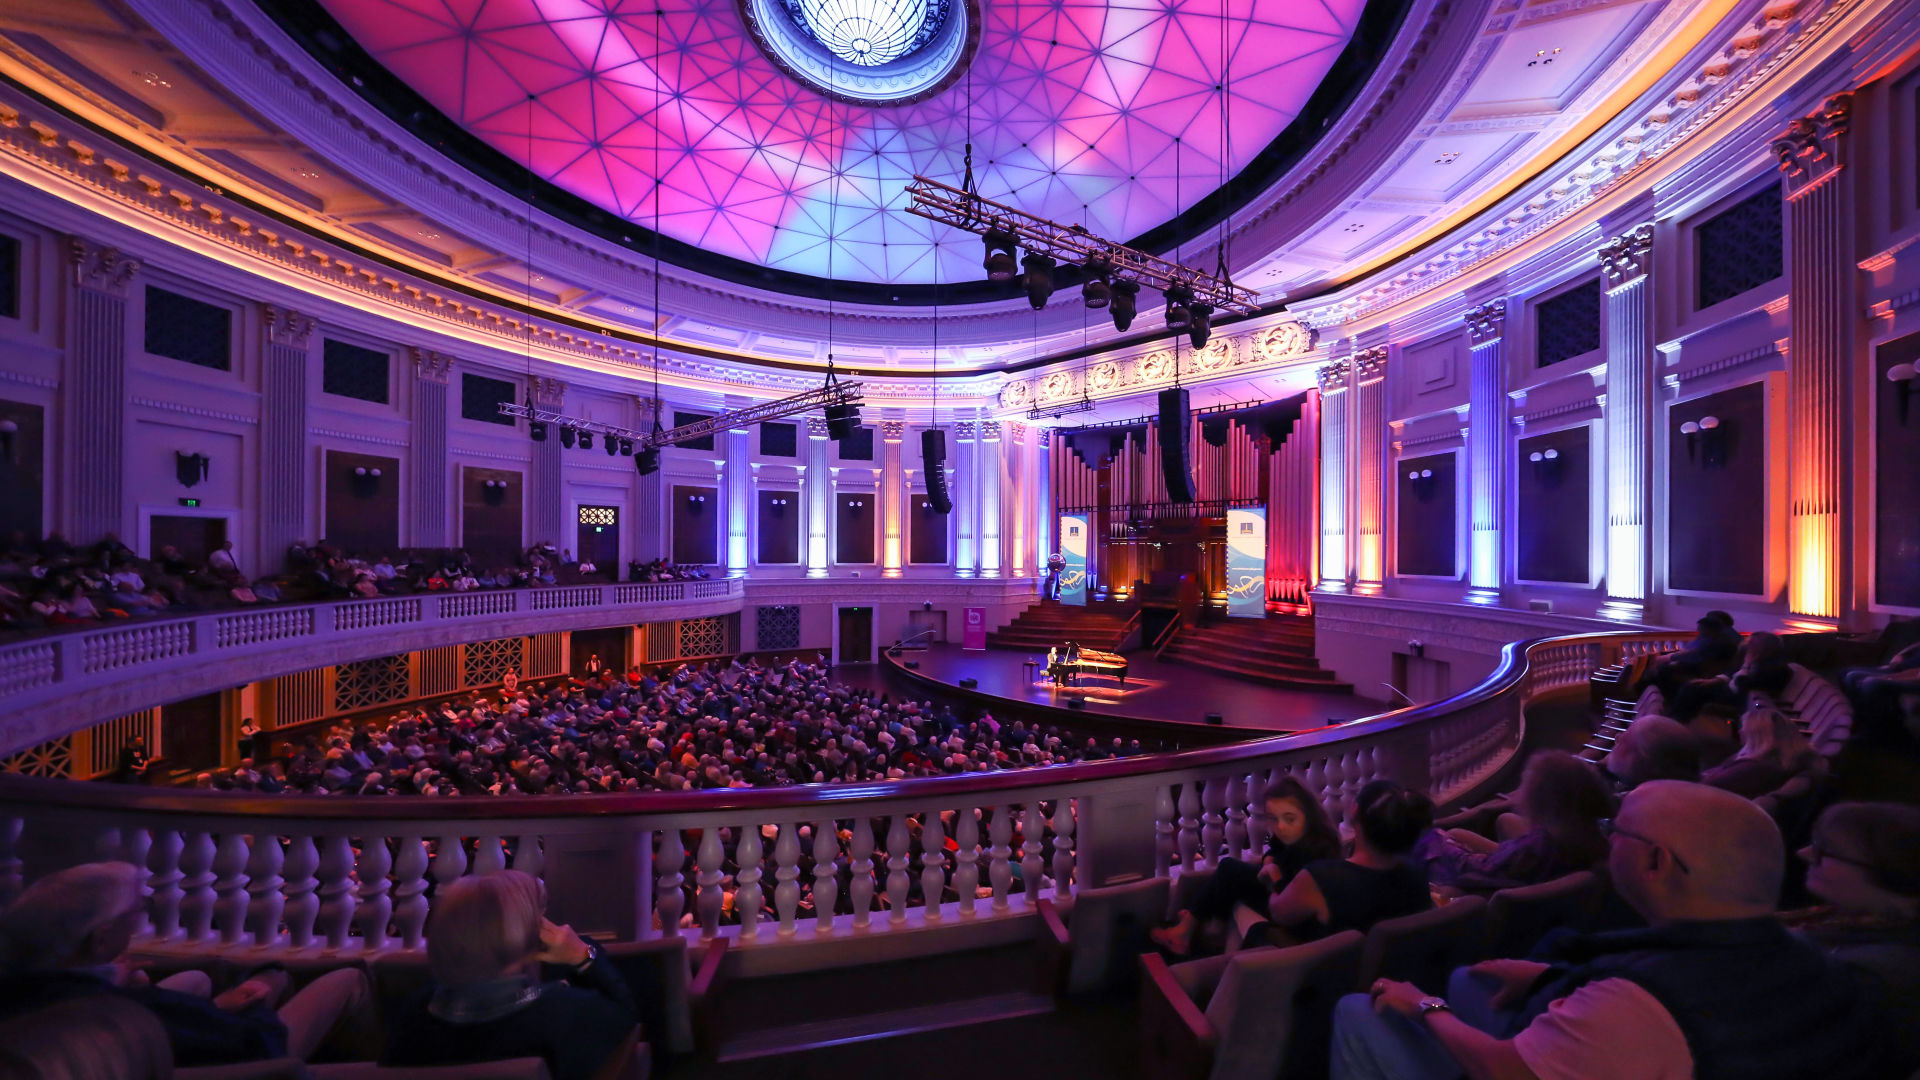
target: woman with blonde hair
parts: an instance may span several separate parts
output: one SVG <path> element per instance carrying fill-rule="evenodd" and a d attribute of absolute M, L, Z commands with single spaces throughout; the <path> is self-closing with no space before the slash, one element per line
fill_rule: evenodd
<path fill-rule="evenodd" d="M 595 1075 L 619 1050 L 637 1022 L 635 1003 L 623 979 L 598 948 L 567 927 L 545 919 L 545 886 L 530 874 L 510 870 L 458 879 L 439 890 L 426 932 L 433 985 L 408 1005 L 393 1030 L 382 1064 L 406 1066 L 450 1065 L 535 1056 L 544 1059 L 554 1080 L 584 1080 Z M 542 981 L 543 969 L 558 969 L 556 981 Z"/>
<path fill-rule="evenodd" d="M 1732 758 L 1701 775 L 1702 782 L 1752 799 L 1776 790 L 1790 779 L 1816 766 L 1820 759 L 1806 737 L 1799 732 L 1792 720 L 1775 708 L 1757 704 L 1742 716 L 1740 724 L 1741 747 Z"/>
<path fill-rule="evenodd" d="M 168 1035 L 157 1015 L 126 998 L 104 995 L 63 1001 L 0 1024 L 0 1080 L 167 1080 L 175 1073 Z"/>

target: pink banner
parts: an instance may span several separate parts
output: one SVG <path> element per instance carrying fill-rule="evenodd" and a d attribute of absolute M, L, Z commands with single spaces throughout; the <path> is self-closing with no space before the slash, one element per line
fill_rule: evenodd
<path fill-rule="evenodd" d="M 963 650 L 984 650 L 986 646 L 986 614 L 984 608 L 968 607 L 964 611 Z"/>

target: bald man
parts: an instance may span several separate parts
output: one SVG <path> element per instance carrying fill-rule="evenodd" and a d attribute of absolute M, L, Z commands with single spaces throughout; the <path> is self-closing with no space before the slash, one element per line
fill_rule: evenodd
<path fill-rule="evenodd" d="M 1784 868 L 1785 848 L 1773 820 L 1745 798 L 1699 784 L 1655 780 L 1634 788 L 1609 826 L 1611 880 L 1619 893 L 1650 925 L 1643 929 L 1574 936 L 1557 943 L 1551 963 L 1498 959 L 1455 971 L 1447 998 L 1430 997 L 1411 984 L 1380 979 L 1367 994 L 1350 995 L 1335 1010 L 1334 1080 L 1452 1080 L 1463 1075 L 1479 1080 L 1687 1080 L 1691 1078 L 1866 1080 L 1880 1075 L 1873 1003 L 1862 997 L 1846 970 L 1772 916 Z"/>

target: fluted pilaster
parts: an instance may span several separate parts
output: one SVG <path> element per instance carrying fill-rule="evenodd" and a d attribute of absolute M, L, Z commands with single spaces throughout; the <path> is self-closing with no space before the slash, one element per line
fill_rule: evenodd
<path fill-rule="evenodd" d="M 726 431 L 724 446 L 724 475 L 727 534 L 726 556 L 728 574 L 736 576 L 743 575 L 748 571 L 749 549 L 749 518 L 753 512 L 753 473 L 751 461 L 750 430 L 745 427 Z M 728 409 L 737 407 L 729 400 Z"/>
<path fill-rule="evenodd" d="M 979 455 L 978 426 L 975 421 L 963 420 L 953 424 L 952 475 L 956 546 L 953 564 L 956 576 L 971 577 L 977 573 L 979 548 L 978 463 Z"/>
<path fill-rule="evenodd" d="M 1827 100 L 1815 115 L 1795 120 L 1772 146 L 1786 178 L 1791 328 L 1787 366 L 1789 551 L 1789 606 L 1797 614 L 1833 619 L 1841 616 L 1851 570 L 1846 517 L 1846 426 L 1853 413 L 1847 398 L 1847 381 L 1855 346 L 1857 273 L 1854 252 L 1852 177 L 1846 166 L 1851 94 L 1841 94 Z"/>
<path fill-rule="evenodd" d="M 980 548 L 979 577 L 1000 577 L 1002 573 L 1001 489 L 1003 480 L 1004 458 L 1000 427 L 998 421 L 982 420 L 979 426 L 978 455 Z"/>
<path fill-rule="evenodd" d="M 72 477 L 67 532 L 71 540 L 85 544 L 124 530 L 124 492 L 126 419 L 126 289 L 141 264 L 111 248 L 72 238 L 68 249 L 73 281 L 65 387 L 66 411 L 72 449 Z"/>
<path fill-rule="evenodd" d="M 1354 570 L 1357 592 L 1377 592 L 1384 582 L 1384 543 L 1387 436 L 1385 386 L 1388 349 L 1382 345 L 1354 355 L 1354 455 L 1353 523 L 1356 537 Z"/>
<path fill-rule="evenodd" d="M 805 477 L 807 537 L 806 560 L 808 577 L 819 577 L 828 574 L 831 541 L 830 526 L 834 512 L 833 476 L 829 457 L 832 444 L 825 419 L 811 418 L 806 421 L 806 468 Z"/>
<path fill-rule="evenodd" d="M 904 558 L 902 538 L 904 521 L 905 483 L 902 460 L 902 443 L 905 433 L 905 423 L 898 420 L 882 420 L 879 425 L 882 444 L 882 474 L 880 488 L 880 509 L 882 517 L 882 559 L 883 575 L 887 577 L 901 577 Z"/>
<path fill-rule="evenodd" d="M 532 458 L 527 510 L 530 529 L 529 543 L 551 542 L 556 545 L 571 547 L 571 539 L 565 518 L 563 468 L 564 448 L 558 440 L 558 432 L 550 425 L 547 439 L 532 443 Z M 566 385 L 562 380 L 535 376 L 531 381 L 530 390 L 535 406 L 557 411 L 563 407 Z M 659 485 L 656 502 L 665 511 L 664 485 Z M 664 545 L 659 552 L 659 557 L 668 554 Z M 663 526 L 651 531 L 665 532 Z"/>
<path fill-rule="evenodd" d="M 1343 592 L 1347 587 L 1349 567 L 1347 525 L 1348 482 L 1347 463 L 1350 364 L 1341 358 L 1319 370 L 1318 378 L 1321 396 L 1320 557 L 1320 589 Z"/>
<path fill-rule="evenodd" d="M 1649 278 L 1654 231 L 1652 224 L 1643 224 L 1608 241 L 1598 252 L 1606 285 L 1604 320 L 1607 380 L 1605 410 L 1607 477 L 1607 615 L 1630 621 L 1642 620 L 1649 590 L 1654 333 Z"/>
<path fill-rule="evenodd" d="M 1505 300 L 1497 299 L 1469 310 L 1465 321 L 1472 349 L 1468 449 L 1471 505 L 1470 530 L 1469 601 L 1497 603 L 1502 575 L 1502 530 L 1505 519 L 1506 487 L 1504 472 L 1507 401 L 1506 391 Z"/>
<path fill-rule="evenodd" d="M 310 499 L 306 451 L 309 340 L 316 321 L 293 311 L 268 306 L 263 309 L 265 344 L 261 384 L 261 498 L 259 558 L 255 564 L 266 571 L 278 568 L 289 546 L 307 535 L 306 520 Z"/>
<path fill-rule="evenodd" d="M 448 378 L 452 364 L 451 356 L 417 348 L 412 350 L 414 381 L 411 396 L 409 511 L 409 544 L 420 547 L 451 546 L 448 489 Z"/>

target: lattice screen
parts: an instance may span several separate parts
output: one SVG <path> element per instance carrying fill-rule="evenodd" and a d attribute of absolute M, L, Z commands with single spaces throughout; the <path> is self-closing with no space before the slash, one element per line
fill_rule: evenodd
<path fill-rule="evenodd" d="M 1541 303 L 1536 308 L 1536 365 L 1543 367 L 1596 350 L 1600 345 L 1600 322 L 1601 294 L 1599 280 L 1594 279 Z"/>
<path fill-rule="evenodd" d="M 700 658 L 726 655 L 737 651 L 737 616 L 713 616 L 695 619 L 681 620 L 678 624 L 678 657 L 683 658 Z"/>
<path fill-rule="evenodd" d="M 470 687 L 490 685 L 500 682 L 508 671 L 521 669 L 525 639 L 517 637 L 470 643 L 465 648 L 465 683 Z"/>
<path fill-rule="evenodd" d="M 782 650 L 795 649 L 800 646 L 800 607 L 796 605 L 758 606 L 755 611 L 756 631 L 756 650 Z"/>
<path fill-rule="evenodd" d="M 408 654 L 398 654 L 337 666 L 335 680 L 335 712 L 346 712 L 407 698 L 410 687 Z"/>
<path fill-rule="evenodd" d="M 150 285 L 146 291 L 144 347 L 149 354 L 172 358 L 196 365 L 225 371 L 231 368 L 233 312 L 229 309 Z"/>
<path fill-rule="evenodd" d="M 72 747 L 74 736 L 70 734 L 20 752 L 0 761 L 0 773 L 18 774 L 37 777 L 72 778 Z"/>
<path fill-rule="evenodd" d="M 1781 187 L 1776 183 L 1720 213 L 1695 229 L 1695 262 L 1697 274 L 1697 309 L 1707 308 L 1781 276 L 1784 271 L 1784 229 Z"/>

